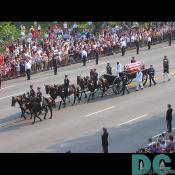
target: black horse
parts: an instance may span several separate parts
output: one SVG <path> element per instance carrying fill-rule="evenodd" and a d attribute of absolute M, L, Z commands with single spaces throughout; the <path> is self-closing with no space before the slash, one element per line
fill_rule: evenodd
<path fill-rule="evenodd" d="M 86 94 L 88 82 L 89 77 L 88 76 L 86 77 L 77 76 L 77 85 L 79 85 L 80 89 L 80 95 L 81 93 L 80 98 L 81 101 L 82 95 L 84 92 L 85 98 L 87 98 L 87 94 Z"/>
<path fill-rule="evenodd" d="M 34 118 L 33 125 L 35 122 L 36 118 L 40 119 L 41 122 L 43 120 L 38 116 L 42 113 L 43 109 L 45 111 L 44 118 L 45 120 L 46 118 L 46 116 L 48 112 L 48 107 L 49 109 L 51 114 L 50 117 L 51 120 L 52 116 L 52 111 L 53 99 L 51 97 L 47 98 L 43 97 L 42 102 L 42 107 L 40 104 L 40 100 L 36 99 L 38 98 L 32 97 L 34 98 L 30 98 L 30 101 L 26 103 L 25 104 L 26 108 L 30 109 L 31 113 L 31 120 L 32 118 L 32 114 L 34 114 Z"/>
<path fill-rule="evenodd" d="M 21 119 L 23 116 L 25 120 L 26 119 L 25 114 L 25 113 L 29 113 L 25 111 L 28 109 L 25 107 L 25 95 L 24 94 L 22 95 L 14 96 L 12 97 L 12 101 L 11 106 L 15 106 L 16 102 L 19 104 L 21 111 Z"/>
<path fill-rule="evenodd" d="M 53 101 L 53 107 L 56 107 L 55 99 L 57 98 L 57 93 L 55 85 L 54 86 L 50 85 L 45 85 L 46 94 L 49 94 L 51 97 Z"/>

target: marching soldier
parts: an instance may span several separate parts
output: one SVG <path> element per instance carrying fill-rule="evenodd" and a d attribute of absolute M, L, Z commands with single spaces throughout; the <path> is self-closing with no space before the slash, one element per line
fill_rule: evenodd
<path fill-rule="evenodd" d="M 170 81 L 169 70 L 169 59 L 168 61 L 167 56 L 164 56 L 163 63 L 163 71 L 164 83 L 165 81 L 166 76 L 168 79 L 168 81 Z"/>
<path fill-rule="evenodd" d="M 30 85 L 30 97 L 35 97 L 36 95 L 36 94 L 33 88 L 33 85 Z"/>
<path fill-rule="evenodd" d="M 122 88 L 121 91 L 123 96 L 125 93 L 125 89 L 128 93 L 129 94 L 130 93 L 127 86 L 128 81 L 128 77 L 127 77 L 126 73 L 123 73 L 122 80 Z"/>
<path fill-rule="evenodd" d="M 132 57 L 131 62 L 131 63 L 135 63 L 136 61 L 134 57 Z"/>
<path fill-rule="evenodd" d="M 107 63 L 106 69 L 106 73 L 110 75 L 112 75 L 112 66 L 111 68 L 110 63 Z"/>
<path fill-rule="evenodd" d="M 154 79 L 155 74 L 155 70 L 152 64 L 151 63 L 149 70 L 149 75 L 150 85 L 149 85 L 151 88 L 151 81 L 153 81 L 155 87 L 156 83 Z"/>
<path fill-rule="evenodd" d="M 67 75 L 65 75 L 64 84 L 64 94 L 66 98 L 68 95 L 69 82 L 70 82 Z"/>

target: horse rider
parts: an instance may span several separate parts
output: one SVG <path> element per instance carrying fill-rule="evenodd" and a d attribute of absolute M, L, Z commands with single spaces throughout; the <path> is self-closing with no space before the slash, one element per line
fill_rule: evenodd
<path fill-rule="evenodd" d="M 110 75 L 112 75 L 112 66 L 111 68 L 110 63 L 107 63 L 106 69 L 106 73 Z"/>
<path fill-rule="evenodd" d="M 68 75 L 65 75 L 64 84 L 64 94 L 66 98 L 68 96 L 68 92 L 69 82 L 70 82 L 68 78 Z"/>
<path fill-rule="evenodd" d="M 36 95 L 36 93 L 33 88 L 33 85 L 30 85 L 30 97 L 35 97 Z"/>
<path fill-rule="evenodd" d="M 90 79 L 93 80 L 94 74 L 94 70 L 92 69 L 90 69 Z"/>
<path fill-rule="evenodd" d="M 96 71 L 96 69 L 94 69 L 93 80 L 95 87 L 97 87 L 98 74 Z"/>
<path fill-rule="evenodd" d="M 42 95 L 41 88 L 39 87 L 37 87 L 37 90 L 36 97 L 39 103 L 41 108 L 42 108 L 42 104 L 41 106 L 42 100 Z"/>

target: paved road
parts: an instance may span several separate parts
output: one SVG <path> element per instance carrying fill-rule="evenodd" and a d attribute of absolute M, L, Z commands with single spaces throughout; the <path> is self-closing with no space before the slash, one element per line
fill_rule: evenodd
<path fill-rule="evenodd" d="M 96 65 L 94 60 L 88 63 L 86 67 L 83 67 L 81 63 L 58 69 L 58 76 L 54 76 L 52 71 L 40 73 L 33 75 L 31 80 L 27 82 L 26 77 L 3 82 L 0 92 L 0 152 L 65 152 L 70 149 L 73 152 L 101 152 L 101 128 L 105 127 L 109 128 L 109 152 L 134 152 L 137 148 L 146 144 L 148 137 L 156 135 L 162 132 L 166 129 L 165 120 L 165 113 L 168 102 L 174 107 L 175 85 L 174 87 L 175 73 L 175 45 L 168 47 L 168 43 L 163 43 L 158 45 L 153 46 L 151 50 L 147 50 L 147 48 L 142 48 L 139 55 L 134 54 L 136 50 L 128 51 L 124 57 L 119 54 L 117 54 L 100 59 L 99 65 Z M 88 103 L 84 101 L 74 106 L 69 105 L 65 108 L 60 110 L 54 109 L 53 120 L 48 119 L 42 122 L 38 122 L 34 125 L 31 125 L 32 121 L 28 119 L 24 121 L 25 120 L 19 118 L 20 114 L 18 106 L 14 107 L 11 107 L 11 96 L 20 94 L 29 90 L 29 85 L 33 84 L 36 90 L 37 85 L 41 87 L 44 93 L 44 84 L 56 84 L 63 83 L 64 75 L 68 73 L 71 83 L 76 83 L 76 76 L 80 74 L 84 76 L 89 75 L 90 68 L 96 68 L 98 73 L 102 75 L 105 70 L 106 63 L 109 62 L 113 65 L 113 71 L 114 73 L 116 61 L 119 59 L 122 65 L 129 63 L 133 55 L 138 60 L 143 60 L 147 68 L 151 64 L 153 64 L 156 70 L 157 86 L 149 87 L 146 85 L 144 91 L 135 92 L 135 87 L 131 88 L 131 93 L 124 96 L 118 95 L 114 95 L 109 92 L 106 96 L 102 98 L 97 93 L 94 100 Z M 170 61 L 171 82 L 162 83 L 162 60 L 164 55 L 167 55 Z M 172 125 L 175 126 L 174 120 Z"/>

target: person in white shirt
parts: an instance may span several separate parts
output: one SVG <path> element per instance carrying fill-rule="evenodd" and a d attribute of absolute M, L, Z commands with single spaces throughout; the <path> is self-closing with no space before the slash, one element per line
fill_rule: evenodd
<path fill-rule="evenodd" d="M 86 50 L 83 49 L 81 53 L 82 58 L 83 62 L 83 66 L 86 66 L 86 63 L 87 59 L 86 61 L 87 57 L 87 53 Z"/>
<path fill-rule="evenodd" d="M 25 69 L 27 76 L 27 80 L 30 80 L 31 67 L 31 63 L 27 60 L 25 65 Z"/>
<path fill-rule="evenodd" d="M 142 80 L 143 74 L 140 69 L 139 69 L 137 73 L 136 74 L 136 91 L 140 90 L 139 89 L 140 86 L 142 90 L 143 89 L 143 85 Z"/>
<path fill-rule="evenodd" d="M 147 39 L 148 43 L 148 50 L 150 50 L 151 46 L 151 37 L 149 35 Z"/>
<path fill-rule="evenodd" d="M 116 74 L 119 78 L 119 73 L 122 72 L 121 65 L 119 62 L 120 61 L 117 61 L 116 68 Z"/>
<path fill-rule="evenodd" d="M 125 55 L 126 42 L 124 39 L 122 39 L 120 44 L 121 44 L 122 57 L 123 56 Z"/>

